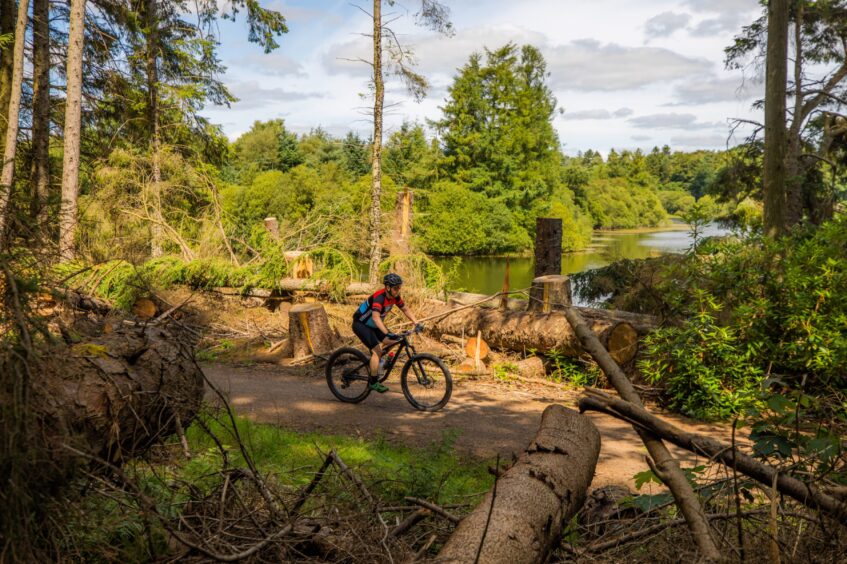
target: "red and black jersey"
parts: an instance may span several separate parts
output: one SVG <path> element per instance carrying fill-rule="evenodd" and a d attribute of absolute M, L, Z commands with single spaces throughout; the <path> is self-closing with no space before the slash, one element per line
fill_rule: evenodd
<path fill-rule="evenodd" d="M 354 320 L 357 320 L 371 327 L 376 328 L 372 315 L 373 311 L 378 311 L 383 318 L 390 312 L 394 305 L 396 305 L 401 308 L 405 306 L 403 299 L 399 295 L 395 298 L 390 296 L 385 289 L 381 289 L 366 299 L 359 307 L 354 314 Z"/>

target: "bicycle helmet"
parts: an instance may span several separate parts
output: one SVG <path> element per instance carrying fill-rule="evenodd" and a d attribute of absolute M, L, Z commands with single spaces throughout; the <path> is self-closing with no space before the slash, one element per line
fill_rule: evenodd
<path fill-rule="evenodd" d="M 383 281 L 384 285 L 389 286 L 399 286 L 403 284 L 402 278 L 398 275 L 394 273 L 389 273 L 384 276 Z"/>

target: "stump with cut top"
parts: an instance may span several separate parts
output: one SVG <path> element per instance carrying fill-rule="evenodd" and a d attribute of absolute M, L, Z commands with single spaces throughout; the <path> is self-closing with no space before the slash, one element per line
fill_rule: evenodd
<path fill-rule="evenodd" d="M 293 306 L 289 311 L 289 331 L 288 356 L 297 359 L 331 352 L 336 346 L 336 335 L 329 324 L 326 312 L 322 304 L 316 303 L 301 303 Z"/>
<path fill-rule="evenodd" d="M 529 303 L 526 310 L 539 313 L 549 313 L 553 311 L 560 311 L 572 304 L 570 278 L 566 276 L 556 274 L 537 277 L 532 282 Z"/>

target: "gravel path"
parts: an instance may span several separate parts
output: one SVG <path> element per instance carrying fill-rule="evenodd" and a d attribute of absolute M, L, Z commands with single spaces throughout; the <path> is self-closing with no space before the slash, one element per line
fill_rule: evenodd
<path fill-rule="evenodd" d="M 500 383 L 496 381 L 462 380 L 456 383 L 450 403 L 438 413 L 425 413 L 414 410 L 403 397 L 396 374 L 386 382 L 391 390 L 384 394 L 373 393 L 361 404 L 345 404 L 336 400 L 327 387 L 322 371 L 300 367 L 284 367 L 273 365 L 238 366 L 221 364 L 208 364 L 203 367 L 207 375 L 228 397 L 238 413 L 264 423 L 271 423 L 295 430 L 359 436 L 371 438 L 382 436 L 387 440 L 412 446 L 423 446 L 439 440 L 445 431 L 454 430 L 459 433 L 455 444 L 456 450 L 474 457 L 510 459 L 513 453 L 520 453 L 536 432 L 543 409 L 551 403 L 560 403 L 575 410 L 578 393 L 553 384 Z M 602 439 L 601 454 L 592 487 L 621 483 L 633 487 L 633 475 L 647 468 L 644 458 L 647 452 L 630 426 L 606 415 L 591 413 L 590 417 L 600 431 Z M 728 440 L 729 426 L 698 423 L 673 415 L 661 415 L 682 428 Z M 683 466 L 693 466 L 702 461 L 684 451 L 675 451 L 683 460 Z"/>

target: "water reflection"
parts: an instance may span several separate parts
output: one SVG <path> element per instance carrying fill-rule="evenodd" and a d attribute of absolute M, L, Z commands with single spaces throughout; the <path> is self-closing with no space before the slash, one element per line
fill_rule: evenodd
<path fill-rule="evenodd" d="M 658 256 L 667 253 L 680 253 L 690 248 L 692 242 L 689 232 L 683 229 L 646 232 L 595 232 L 590 249 L 585 252 L 562 254 L 562 274 L 571 274 L 601 267 L 623 258 L 640 259 Z M 503 257 L 462 257 L 462 261 L 455 284 L 459 289 L 470 292 L 489 294 L 497 293 L 502 288 L 507 258 Z M 526 288 L 530 286 L 533 275 L 533 259 L 529 257 L 508 258 L 510 266 L 510 288 L 515 289 Z M 716 236 L 726 234 L 725 230 L 711 223 L 704 232 L 704 236 Z M 447 270 L 451 267 L 453 259 L 438 257 L 434 260 Z"/>

